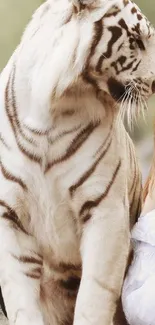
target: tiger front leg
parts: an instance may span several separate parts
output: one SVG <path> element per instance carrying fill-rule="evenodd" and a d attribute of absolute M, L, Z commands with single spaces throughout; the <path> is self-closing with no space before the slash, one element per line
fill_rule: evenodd
<path fill-rule="evenodd" d="M 26 233 L 14 209 L 4 201 L 0 200 L 0 283 L 10 325 L 44 325 L 42 315 L 39 304 L 40 286 L 40 278 L 42 263 L 42 259 L 39 255 L 37 246 L 33 237 Z"/>
<path fill-rule="evenodd" d="M 82 277 L 75 310 L 75 314 L 74 325 L 110 325 L 113 323 L 113 319 L 117 303 L 121 293 L 121 289 L 129 250 L 129 237 L 128 214 L 122 201 L 115 201 L 111 198 L 106 206 L 104 201 L 97 207 L 93 208 L 91 212 L 87 213 L 84 217 L 83 222 L 83 232 L 81 244 L 81 252 L 83 267 Z M 91 200 L 88 205 L 91 206 Z"/>

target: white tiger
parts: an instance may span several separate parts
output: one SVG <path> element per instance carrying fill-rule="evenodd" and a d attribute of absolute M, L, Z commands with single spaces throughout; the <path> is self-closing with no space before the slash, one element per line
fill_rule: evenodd
<path fill-rule="evenodd" d="M 141 187 L 141 179 L 137 165 L 133 146 L 125 130 L 120 117 L 119 102 L 125 101 L 124 109 L 137 110 L 140 102 L 146 100 L 155 90 L 155 41 L 154 30 L 135 4 L 127 0 L 103 0 L 89 1 L 49 0 L 39 8 L 25 32 L 21 42 L 0 77 L 0 240 L 0 282 L 10 325 L 88 325 L 111 325 L 120 294 L 129 251 L 130 237 L 130 227 L 134 223 L 140 207 Z"/>

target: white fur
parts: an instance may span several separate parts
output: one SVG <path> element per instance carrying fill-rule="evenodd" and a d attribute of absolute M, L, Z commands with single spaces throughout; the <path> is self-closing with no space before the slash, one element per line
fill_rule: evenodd
<path fill-rule="evenodd" d="M 132 144 L 120 119 L 117 103 L 111 98 L 107 85 L 108 78 L 115 75 L 109 67 L 117 54 L 117 47 L 121 44 L 122 38 L 114 45 L 111 57 L 105 61 L 101 74 L 97 74 L 95 68 L 99 57 L 106 51 L 110 37 L 109 26 L 115 26 L 123 16 L 126 21 L 131 20 L 133 27 L 138 19 L 131 14 L 132 2 L 124 9 L 122 0 L 116 2 L 121 10 L 117 17 L 104 18 L 105 29 L 94 54 L 90 60 L 89 72 L 91 78 L 95 78 L 99 92 L 83 79 L 82 73 L 87 62 L 94 34 L 94 22 L 100 20 L 115 2 L 108 0 L 96 1 L 76 14 L 72 3 L 67 0 L 49 0 L 38 9 L 26 31 L 19 46 L 1 75 L 0 82 L 0 129 L 2 138 L 0 142 L 1 165 L 7 170 L 7 178 L 1 168 L 0 179 L 0 201 L 5 201 L 16 213 L 28 235 L 13 228 L 12 223 L 4 218 L 7 208 L 1 204 L 0 235 L 0 279 L 10 325 L 59 325 L 71 318 L 73 306 L 75 309 L 74 325 L 101 324 L 108 325 L 112 323 L 117 301 L 120 295 L 130 242 L 130 225 L 129 206 L 133 200 L 132 223 L 133 225 L 141 190 L 141 182 Z M 65 281 L 72 276 L 81 276 L 80 271 L 70 270 L 63 272 L 54 270 L 62 264 L 76 266 L 82 264 L 82 277 L 77 299 L 69 300 L 64 297 L 64 290 L 59 284 L 61 280 Z M 80 131 L 98 122 L 100 122 L 76 152 L 68 158 L 62 159 Z M 71 196 L 69 189 L 88 171 L 105 148 L 110 140 L 109 149 L 92 173 L 77 189 L 75 195 Z M 85 224 L 81 221 L 80 210 L 85 202 L 94 200 L 105 192 L 105 198 L 90 210 L 92 218 Z M 144 71 L 145 54 L 141 66 L 136 75 L 148 82 L 148 92 L 146 97 L 150 95 L 153 76 L 153 68 L 151 63 Z M 32 279 L 31 275 L 37 276 L 39 270 L 33 262 L 25 263 L 19 259 L 24 256 L 42 260 L 40 278 Z M 119 79 L 123 82 L 134 79 L 135 75 L 129 71 L 121 74 Z M 26 149 L 34 158 L 41 157 L 40 165 L 22 152 Z M 7 115 L 7 108 L 16 126 L 15 133 Z M 22 188 L 16 179 L 21 179 L 27 187 L 27 191 Z M 47 172 L 47 167 L 52 161 L 56 162 Z M 144 17 L 142 22 L 147 32 L 148 28 Z M 147 40 L 151 52 L 153 40 Z M 16 106 L 19 123 L 18 125 L 14 111 Z M 73 115 L 65 114 L 66 110 L 73 110 Z M 133 183 L 138 187 L 136 191 L 131 190 Z M 126 42 L 126 32 L 122 31 L 122 37 Z M 123 51 L 128 56 L 127 43 Z M 63 135 L 62 133 L 69 130 L 73 132 Z M 14 175 L 14 179 L 10 180 L 8 175 Z M 136 48 L 136 55 L 142 56 Z M 10 86 L 7 93 L 7 87 L 10 79 Z"/>

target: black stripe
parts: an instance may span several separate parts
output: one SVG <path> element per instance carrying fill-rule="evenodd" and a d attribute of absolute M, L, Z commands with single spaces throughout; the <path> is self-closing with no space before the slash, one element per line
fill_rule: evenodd
<path fill-rule="evenodd" d="M 38 280 L 36 279 L 40 279 L 41 275 L 41 270 L 40 268 L 40 273 L 38 269 L 35 269 L 29 272 L 26 272 L 25 275 L 30 278 Z"/>
<path fill-rule="evenodd" d="M 7 317 L 7 314 L 5 306 L 3 297 L 2 292 L 0 287 L 0 306 L 5 316 Z"/>
<path fill-rule="evenodd" d="M 104 18 L 116 17 L 121 11 L 122 10 L 117 7 L 118 6 L 113 6 L 115 7 L 111 9 L 113 10 L 107 12 L 104 16 Z"/>
<path fill-rule="evenodd" d="M 70 272 L 78 272 L 78 273 L 80 272 L 81 274 L 81 265 L 67 264 L 62 262 L 58 264 L 52 263 L 50 264 L 50 268 L 56 272 L 63 273 L 65 273 L 69 271 Z"/>
<path fill-rule="evenodd" d="M 28 234 L 24 228 L 15 211 L 3 201 L 1 199 L 0 202 L 0 206 L 2 206 L 7 209 L 7 212 L 4 213 L 0 216 L 3 218 L 7 220 L 12 222 L 16 229 L 20 229 L 23 232 L 28 235 Z"/>
<path fill-rule="evenodd" d="M 92 86 L 93 86 L 94 90 L 95 88 L 96 93 L 98 93 L 100 89 L 99 88 L 97 81 L 91 76 L 88 69 L 85 69 L 82 76 L 83 76 L 83 80 Z"/>
<path fill-rule="evenodd" d="M 78 150 L 84 143 L 92 133 L 99 125 L 99 122 L 96 122 L 96 124 L 91 123 L 81 131 L 76 136 L 73 140 L 71 144 L 66 150 L 66 151 L 63 156 L 59 158 L 48 164 L 46 168 L 45 173 L 49 171 L 54 165 L 61 163 L 68 159 L 75 154 Z"/>
<path fill-rule="evenodd" d="M 2 162 L 0 162 L 1 170 L 2 173 L 5 178 L 10 181 L 14 182 L 18 184 L 25 190 L 27 190 L 27 187 L 25 183 L 19 178 L 13 175 L 7 170 L 6 169 L 3 165 Z"/>
<path fill-rule="evenodd" d="M 50 140 L 49 138 L 50 144 L 55 144 L 56 141 L 58 141 L 65 136 L 73 133 L 77 131 L 81 128 L 81 124 L 79 125 L 68 130 L 69 129 L 67 129 L 63 131 L 58 135 L 53 138 L 51 136 Z"/>
<path fill-rule="evenodd" d="M 50 130 L 50 129 L 44 131 L 37 129 L 33 129 L 26 125 L 24 125 L 24 128 L 28 130 L 28 131 L 33 133 L 34 134 L 38 136 L 46 136 Z M 23 130 L 22 131 L 23 133 Z M 37 143 L 36 144 L 37 146 Z"/>
<path fill-rule="evenodd" d="M 124 29 L 126 32 L 128 37 L 131 37 L 132 36 L 126 23 L 124 19 L 123 18 L 118 21 L 120 22 L 118 22 L 122 29 Z"/>
<path fill-rule="evenodd" d="M 141 60 L 139 60 L 135 67 L 132 69 L 132 72 L 138 71 L 137 70 L 141 62 Z"/>
<path fill-rule="evenodd" d="M 141 212 L 142 206 L 142 194 L 141 196 L 142 190 L 142 186 L 141 186 L 139 198 L 137 201 L 138 202 L 137 207 L 135 211 L 135 224 L 137 222 Z"/>
<path fill-rule="evenodd" d="M 6 114 L 10 123 L 11 126 L 14 134 L 15 136 L 15 138 L 17 138 L 16 131 L 13 120 L 13 117 L 11 113 L 10 115 L 10 102 L 9 93 L 11 78 L 11 73 L 10 75 L 6 86 L 5 93 L 5 104 Z"/>
<path fill-rule="evenodd" d="M 94 35 L 92 44 L 90 50 L 89 56 L 88 56 L 86 65 L 88 66 L 90 62 L 90 60 L 95 53 L 95 50 L 97 46 L 100 41 L 103 34 L 103 21 L 102 19 L 94 23 Z"/>
<path fill-rule="evenodd" d="M 18 129 L 18 131 L 23 138 L 25 140 L 29 143 L 34 145 L 35 146 L 37 145 L 33 138 L 26 137 L 28 136 L 26 135 L 21 127 L 20 122 L 18 118 L 17 107 L 16 97 L 15 90 L 15 80 L 16 68 L 14 64 L 13 69 L 11 85 L 12 97 L 12 102 L 11 102 L 13 110 L 13 119 L 17 129 Z"/>
<path fill-rule="evenodd" d="M 122 67 L 122 69 L 116 74 L 118 74 L 125 71 L 130 70 L 133 66 L 136 61 L 137 63 L 137 58 L 133 59 L 128 65 L 127 63 L 127 66 Z"/>
<path fill-rule="evenodd" d="M 1 134 L 0 132 L 0 140 L 7 149 L 10 149 L 8 145 Z"/>
<path fill-rule="evenodd" d="M 90 50 L 86 63 L 82 76 L 83 76 L 83 80 L 90 84 L 94 87 L 97 92 L 99 91 L 99 88 L 96 80 L 91 76 L 90 77 L 89 69 L 90 61 L 95 52 L 95 50 L 97 46 L 100 41 L 103 34 L 103 23 L 102 19 L 94 23 L 94 35 L 91 47 L 90 46 Z"/>
<path fill-rule="evenodd" d="M 79 187 L 90 177 L 95 170 L 98 165 L 100 162 L 104 157 L 108 151 L 110 147 L 112 140 L 111 138 L 107 145 L 105 149 L 98 158 L 93 164 L 80 178 L 76 183 L 69 188 L 69 190 L 71 197 L 72 197 L 74 193 L 78 188 Z M 104 143 L 105 144 L 107 139 L 106 139 Z"/>
<path fill-rule="evenodd" d="M 80 210 L 80 213 L 79 213 L 82 218 L 82 219 L 84 222 L 90 219 L 91 215 L 90 212 L 91 209 L 97 207 L 100 203 L 100 202 L 106 198 L 113 184 L 120 169 L 121 165 L 121 160 L 120 160 L 113 174 L 111 179 L 104 192 L 99 197 L 94 200 L 88 201 L 84 203 Z"/>
<path fill-rule="evenodd" d="M 9 93 L 11 78 L 11 74 L 10 76 L 6 87 L 5 94 L 5 107 L 7 116 L 13 131 L 18 147 L 23 154 L 32 161 L 36 162 L 40 164 L 41 164 L 42 160 L 41 157 L 38 156 L 29 152 L 19 141 L 16 126 L 17 128 L 17 122 L 14 117 L 14 112 L 10 112 L 10 105 L 13 105 L 11 104 L 10 103 Z"/>
<path fill-rule="evenodd" d="M 14 255 L 14 258 L 18 260 L 20 262 L 26 264 L 37 264 L 41 265 L 43 264 L 42 260 L 39 259 L 33 256 L 22 256 L 18 257 Z"/>
<path fill-rule="evenodd" d="M 141 208 L 142 201 L 141 198 L 142 189 L 140 176 L 138 172 L 137 178 L 136 176 L 134 187 L 134 190 L 130 206 L 130 218 L 134 217 L 134 215 L 136 219 L 135 223 L 136 222 L 138 217 L 139 217 L 138 213 L 140 212 Z M 139 198 L 137 199 L 136 197 L 138 190 L 140 194 L 139 193 Z M 138 185 L 140 184 L 140 189 L 138 189 Z"/>
<path fill-rule="evenodd" d="M 96 67 L 96 71 L 100 73 L 102 73 L 102 66 L 104 59 L 110 58 L 112 54 L 112 50 L 113 46 L 122 35 L 122 29 L 120 27 L 114 26 L 109 27 L 108 29 L 111 33 L 112 34 L 111 38 L 108 43 L 107 47 L 107 51 L 101 55 L 99 59 Z"/>
<path fill-rule="evenodd" d="M 123 0 L 124 7 L 125 7 L 129 4 L 129 0 Z M 131 0 L 130 2 L 132 2 Z"/>
<path fill-rule="evenodd" d="M 101 144 L 97 150 L 94 155 L 95 158 L 96 156 L 97 158 L 98 154 L 100 154 L 102 150 L 103 150 L 105 145 L 107 142 L 107 141 L 110 137 L 113 127 L 113 119 L 112 117 L 112 122 L 107 136 L 103 143 Z"/>
<path fill-rule="evenodd" d="M 136 7 L 132 7 L 131 12 L 132 14 L 136 14 L 137 12 L 137 8 Z"/>
<path fill-rule="evenodd" d="M 129 165 L 132 171 L 133 168 L 133 178 L 131 186 L 128 191 L 129 197 L 129 199 L 131 195 L 133 190 L 134 185 L 136 178 L 136 165 L 135 158 L 132 151 L 133 147 L 132 149 L 132 145 L 130 141 L 127 141 L 129 156 Z"/>

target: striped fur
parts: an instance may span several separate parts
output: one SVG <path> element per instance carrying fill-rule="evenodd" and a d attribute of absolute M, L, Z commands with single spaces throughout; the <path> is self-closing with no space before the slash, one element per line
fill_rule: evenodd
<path fill-rule="evenodd" d="M 146 99 L 152 94 L 154 77 L 151 54 L 154 49 L 154 32 L 148 21 L 133 2 L 126 0 L 105 0 L 87 1 L 49 0 L 39 8 L 25 32 L 21 42 L 0 77 L 0 237 L 0 283 L 5 302 L 10 325 L 75 325 L 100 324 L 111 325 L 120 293 L 129 251 L 130 237 L 130 229 L 138 216 L 141 202 L 141 179 L 132 142 L 126 132 L 121 119 L 119 101 L 126 100 L 125 111 L 138 107 L 139 100 Z"/>

